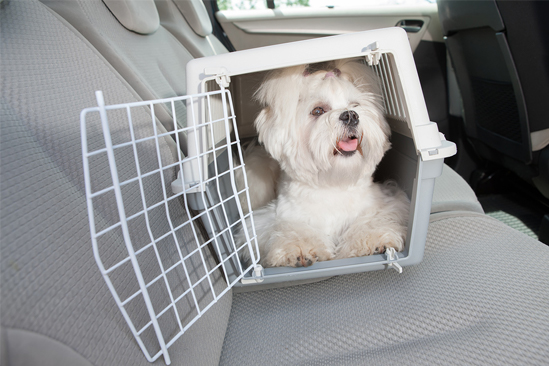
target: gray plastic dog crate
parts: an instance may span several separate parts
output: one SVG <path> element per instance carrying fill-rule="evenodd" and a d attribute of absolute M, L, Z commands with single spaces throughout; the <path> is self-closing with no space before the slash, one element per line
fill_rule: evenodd
<path fill-rule="evenodd" d="M 435 178 L 441 174 L 444 158 L 454 155 L 456 151 L 455 144 L 445 140 L 439 133 L 436 123 L 430 122 L 410 47 L 405 31 L 397 27 L 273 46 L 192 60 L 187 66 L 187 90 L 189 94 L 200 93 L 219 89 L 220 85 L 231 90 L 239 139 L 256 135 L 253 122 L 260 109 L 253 101 L 253 94 L 267 71 L 283 67 L 341 59 L 361 57 L 374 69 L 381 82 L 387 119 L 392 129 L 392 148 L 387 152 L 376 173 L 376 180 L 394 179 L 404 189 L 411 201 L 410 217 L 405 249 L 392 258 L 385 254 L 379 254 L 363 257 L 318 262 L 309 267 L 293 268 L 289 267 L 259 268 L 246 274 L 235 286 L 250 286 L 283 281 L 300 280 L 388 268 L 397 268 L 417 264 L 422 260 L 428 224 Z M 211 148 L 212 142 L 189 138 L 189 156 L 196 155 Z M 227 269 L 231 278 L 241 275 L 239 263 L 233 263 Z M 223 252 L 218 253 L 222 258 L 232 253 L 231 245 L 225 243 Z M 227 158 L 220 157 L 217 162 L 219 168 L 228 169 Z M 213 174 L 213 165 L 204 163 L 203 171 Z M 187 173 L 188 182 L 196 181 L 196 173 Z M 206 222 L 210 235 L 215 235 L 216 228 Z M 225 132 L 215 138 L 215 145 L 224 140 Z M 236 215 L 223 225 L 230 225 L 238 219 Z M 189 108 L 187 121 L 194 119 Z M 197 104 L 193 110 L 201 110 L 201 106 Z M 204 209 L 202 204 L 195 209 Z M 224 185 L 229 186 L 227 180 Z"/>
<path fill-rule="evenodd" d="M 435 179 L 442 173 L 443 159 L 456 153 L 455 145 L 439 135 L 437 125 L 429 120 L 412 54 L 405 31 L 399 28 L 389 28 L 248 50 L 193 60 L 187 64 L 187 96 L 115 105 L 105 105 L 101 91 L 97 93 L 98 107 L 84 109 L 81 114 L 82 148 L 92 243 L 97 264 L 118 306 L 146 357 L 151 362 L 162 356 L 170 364 L 168 348 L 203 314 L 233 286 L 253 287 L 261 284 L 308 279 L 390 268 L 398 270 L 420 262 L 423 256 Z M 347 58 L 361 58 L 374 69 L 381 82 L 387 118 L 392 130 L 392 145 L 375 172 L 378 180 L 394 179 L 404 189 L 411 201 L 409 223 L 404 251 L 394 254 L 389 253 L 320 262 L 304 268 L 262 268 L 253 248 L 257 245 L 252 212 L 240 204 L 239 195 L 248 195 L 248 187 L 237 188 L 236 177 L 246 177 L 242 161 L 241 139 L 256 136 L 253 122 L 260 108 L 251 98 L 267 71 L 278 68 Z M 246 219 L 253 224 L 244 244 L 236 243 L 235 235 L 244 225 Z M 253 263 L 242 263 L 238 255 L 243 251 L 250 251 Z"/>

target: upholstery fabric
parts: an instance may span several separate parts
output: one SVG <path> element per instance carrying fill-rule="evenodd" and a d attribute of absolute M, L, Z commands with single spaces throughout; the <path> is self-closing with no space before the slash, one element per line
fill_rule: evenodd
<path fill-rule="evenodd" d="M 181 12 L 181 7 L 176 6 L 173 0 L 155 0 L 160 17 L 161 24 L 173 34 L 195 58 L 219 54 L 228 53 L 228 51 L 225 47 L 211 32 L 202 36 L 196 33 Z"/>
<path fill-rule="evenodd" d="M 155 32 L 159 26 L 159 16 L 153 0 L 103 0 L 105 4 L 120 23 L 127 29 L 140 34 L 150 34 Z"/>
<path fill-rule="evenodd" d="M 204 5 L 201 0 L 173 0 L 174 2 L 196 34 L 203 37 L 212 34 L 212 26 L 206 9 Z"/>
<path fill-rule="evenodd" d="M 94 365 L 148 365 L 98 269 L 92 252 L 83 177 L 79 115 L 81 109 L 95 105 L 94 90 L 104 90 L 107 104 L 137 101 L 139 97 L 101 55 L 66 22 L 37 0 L 5 2 L 0 10 L 1 41 L 0 62 L 1 107 L 0 142 L 0 207 L 2 297 L 0 301 L 2 327 L 9 333 L 19 330 L 43 336 L 33 339 L 49 339 L 63 344 Z M 231 304 L 231 292 L 214 304 L 170 349 L 173 365 L 203 364 L 217 364 Z M 109 262 L 125 255 L 122 237 L 114 233 L 104 247 L 102 260 Z M 95 218 L 98 225 L 109 225 L 114 221 L 112 207 L 105 199 L 96 205 Z M 102 186 L 109 183 L 108 168 L 101 161 L 91 165 L 97 175 L 92 183 Z M 175 142 L 167 138 L 160 140 L 161 159 L 167 163 L 174 160 Z M 109 120 L 115 141 L 124 138 L 125 119 L 113 115 Z M 151 125 L 150 111 L 144 109 L 135 114 L 133 122 L 139 132 Z M 119 291 L 132 284 L 127 272 L 119 272 L 112 275 L 114 285 Z M 101 133 L 92 122 L 88 130 L 90 145 L 101 144 Z M 157 199 L 161 192 L 156 185 L 145 185 L 146 196 Z M 219 273 L 214 272 L 212 281 L 218 293 L 226 287 Z M 123 175 L 132 170 L 129 156 L 122 159 L 119 174 Z M 166 220 L 160 216 L 151 218 L 159 231 L 166 230 Z M 186 215 L 175 200 L 173 210 L 177 218 Z M 141 160 L 143 168 L 151 169 L 156 158 Z M 18 348 L 8 348 L 8 355 L 16 361 Z M 198 299 L 212 297 L 198 286 Z M 148 262 L 142 261 L 145 274 L 152 268 Z M 40 352 L 41 347 L 31 347 L 23 352 Z M 128 200 L 128 210 L 141 203 Z M 167 169 L 166 177 L 175 177 L 175 172 Z M 213 258 L 204 252 L 211 267 Z M 138 192 L 130 189 L 129 193 L 138 196 Z M 206 343 L 210 346 L 207 350 L 202 346 Z"/>
<path fill-rule="evenodd" d="M 506 29 L 505 33 L 526 101 L 529 128 L 532 140 L 532 151 L 540 150 L 549 144 L 547 136 L 549 132 L 546 110 L 546 103 L 549 96 L 549 70 L 547 66 L 546 57 L 539 57 L 540 54 L 545 55 L 549 52 L 549 41 L 545 35 L 549 32 L 549 25 L 546 20 L 546 16 L 549 12 L 549 3 L 545 1 L 531 1 L 513 2 L 496 0 L 496 3 Z M 545 135 L 545 139 L 539 140 L 540 134 Z M 535 131 L 540 133 L 534 135 Z"/>
<path fill-rule="evenodd" d="M 150 100 L 185 95 L 186 89 L 185 65 L 193 56 L 183 47 L 171 33 L 161 26 L 153 34 L 141 35 L 129 31 L 120 24 L 101 0 L 44 0 L 43 2 L 64 18 L 88 40 L 122 76 L 140 96 L 144 100 Z M 173 123 L 171 117 L 171 108 L 157 110 L 159 119 L 168 131 L 173 130 Z M 182 103 L 176 103 L 176 116 L 180 126 L 186 126 L 186 106 Z M 185 153 L 187 148 L 181 146 Z"/>
<path fill-rule="evenodd" d="M 448 166 L 444 164 L 441 176 L 437 177 L 435 181 L 435 185 L 432 202 L 431 213 L 463 210 L 475 212 L 484 213 L 483 209 L 476 196 L 473 190 L 463 178 Z"/>
<path fill-rule="evenodd" d="M 235 294 L 220 365 L 447 365 L 545 365 L 549 357 L 549 318 L 546 313 L 549 306 L 549 247 L 507 227 L 492 218 L 471 213 L 466 217 L 453 217 L 431 223 L 423 262 L 416 266 L 405 268 L 402 274 L 389 270 L 342 276 L 303 286 Z"/>
<path fill-rule="evenodd" d="M 5 353 L 5 358 L 3 365 L 29 365 L 52 366 L 66 365 L 81 366 L 93 366 L 90 362 L 67 346 L 48 337 L 36 333 L 18 329 L 7 329 L 5 333 L 6 340 L 9 344 L 10 351 Z"/>

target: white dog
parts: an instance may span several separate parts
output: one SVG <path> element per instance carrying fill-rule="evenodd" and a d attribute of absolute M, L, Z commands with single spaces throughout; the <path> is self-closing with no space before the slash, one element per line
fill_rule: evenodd
<path fill-rule="evenodd" d="M 259 178 L 252 178 L 251 189 L 267 192 L 277 191 L 277 198 L 265 206 L 253 212 L 260 253 L 260 262 L 264 267 L 285 266 L 309 266 L 319 261 L 369 255 L 384 252 L 386 248 L 392 247 L 399 251 L 403 249 L 407 228 L 409 201 L 405 193 L 393 183 L 378 184 L 373 182 L 372 175 L 390 145 L 390 129 L 383 115 L 377 79 L 368 66 L 354 60 L 347 60 L 320 64 L 296 66 L 271 72 L 255 95 L 264 108 L 255 121 L 260 141 L 271 156 L 280 164 L 281 172 L 277 184 L 271 180 L 279 174 L 268 174 L 261 184 Z M 249 254 L 243 258 L 249 261 Z"/>

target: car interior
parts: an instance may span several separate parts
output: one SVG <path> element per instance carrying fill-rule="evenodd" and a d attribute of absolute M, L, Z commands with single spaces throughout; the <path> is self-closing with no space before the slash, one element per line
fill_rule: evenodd
<path fill-rule="evenodd" d="M 271 0 L 256 10 L 224 10 L 225 1 L 205 0 L 0 0 L 0 76 L 1 80 L 0 137 L 0 318 L 0 365 L 256 365 L 383 365 L 387 364 L 540 365 L 549 363 L 549 172 L 549 121 L 543 107 L 549 99 L 549 28 L 545 18 L 549 12 L 549 1 L 443 0 L 379 6 L 343 7 L 336 2 L 322 7 L 285 7 Z M 90 216 L 103 229 L 116 222 L 117 208 L 111 195 L 90 204 L 84 176 L 80 111 L 97 105 L 96 91 L 101 90 L 108 105 L 187 96 L 187 63 L 200 58 L 391 27 L 401 27 L 407 34 L 429 117 L 446 139 L 457 144 L 457 154 L 447 159 L 432 192 L 423 260 L 399 273 L 390 269 L 252 286 L 229 287 L 215 253 L 205 246 L 189 259 L 184 271 L 174 272 L 179 281 L 193 287 L 193 300 L 165 305 L 165 289 L 148 285 L 153 304 L 145 306 L 140 296 L 132 297 L 137 282 L 127 262 L 111 271 L 109 283 L 102 276 L 90 234 Z M 188 152 L 187 135 L 174 132 L 174 125 L 186 126 L 186 103 L 156 106 L 152 124 L 163 137 L 144 147 L 139 164 L 145 172 L 161 165 L 173 165 Z M 111 230 L 100 243 L 102 261 L 113 264 L 127 255 L 123 230 Z M 143 187 L 127 185 L 126 194 L 155 202 L 163 199 L 157 184 L 167 185 L 178 177 L 175 167 Z M 135 239 L 144 243 L 169 231 L 172 224 L 160 210 L 151 210 L 148 217 L 154 230 Z M 182 254 L 211 235 L 197 221 L 182 231 Z M 113 184 L 107 160 L 95 159 L 91 164 L 93 186 L 101 188 Z M 234 92 L 240 99 L 250 102 L 263 74 L 252 74 L 247 82 L 235 78 Z M 172 200 L 169 212 L 184 221 L 200 214 L 182 200 Z M 132 116 L 134 127 L 145 131 L 151 123 L 151 110 L 145 105 Z M 126 118 L 121 113 L 109 119 L 113 139 L 123 139 Z M 155 309 L 168 344 L 159 343 L 145 309 Z M 139 261 L 146 280 L 157 277 L 154 253 L 150 256 Z M 103 146 L 103 136 L 97 124 L 86 129 L 90 145 Z M 122 148 L 116 158 L 131 171 L 134 154 Z M 111 288 L 126 296 L 127 312 L 120 312 Z M 253 137 L 253 112 L 239 129 Z M 191 280 L 208 270 L 209 285 Z M 125 203 L 129 211 L 142 204 L 138 199 Z M 146 157 L 154 150 L 162 162 Z M 159 306 L 174 307 L 168 312 L 157 312 Z M 143 330 L 138 341 L 132 325 Z M 156 356 L 148 361 L 143 349 Z M 249 112 L 243 107 L 236 114 Z"/>

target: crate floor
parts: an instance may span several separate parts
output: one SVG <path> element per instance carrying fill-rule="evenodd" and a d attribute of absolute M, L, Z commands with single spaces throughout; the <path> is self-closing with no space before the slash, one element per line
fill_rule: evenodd
<path fill-rule="evenodd" d="M 537 239 L 539 238 L 539 231 L 543 216 L 543 211 L 534 203 L 517 195 L 511 194 L 493 194 L 480 196 L 479 200 L 486 214 L 525 234 Z"/>

